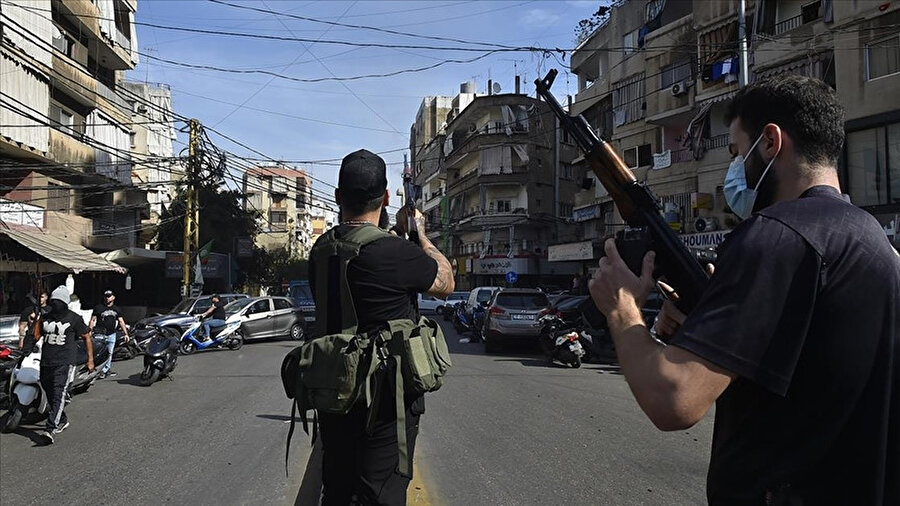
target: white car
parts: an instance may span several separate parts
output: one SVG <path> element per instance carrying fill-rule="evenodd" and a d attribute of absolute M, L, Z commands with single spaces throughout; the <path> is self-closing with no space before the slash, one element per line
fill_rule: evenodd
<path fill-rule="evenodd" d="M 444 305 L 445 301 L 432 296 L 427 294 L 419 294 L 418 299 L 418 308 L 421 313 L 435 313 L 437 310 L 437 308 Z"/>

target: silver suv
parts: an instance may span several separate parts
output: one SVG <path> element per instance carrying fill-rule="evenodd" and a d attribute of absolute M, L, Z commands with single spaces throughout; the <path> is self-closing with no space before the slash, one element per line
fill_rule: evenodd
<path fill-rule="evenodd" d="M 482 337 L 485 343 L 485 351 L 490 353 L 496 351 L 501 343 L 518 338 L 532 338 L 540 335 L 541 327 L 537 320 L 548 310 L 549 302 L 546 294 L 536 289 L 520 289 L 509 288 L 501 289 L 495 293 L 488 306 L 484 324 L 482 328 Z"/>

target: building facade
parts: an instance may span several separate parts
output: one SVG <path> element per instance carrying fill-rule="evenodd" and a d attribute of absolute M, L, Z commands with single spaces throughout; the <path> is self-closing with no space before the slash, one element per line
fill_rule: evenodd
<path fill-rule="evenodd" d="M 306 257 L 312 244 L 310 232 L 313 213 L 311 208 L 312 184 L 310 177 L 302 170 L 273 165 L 250 168 L 244 172 L 243 181 L 244 205 L 246 210 L 258 212 L 262 231 L 255 238 L 256 245 L 267 250 L 285 248 L 291 256 Z"/>
<path fill-rule="evenodd" d="M 572 53 L 571 71 L 579 77 L 579 89 L 570 110 L 584 116 L 602 138 L 612 142 L 639 180 L 646 182 L 660 198 L 664 216 L 689 247 L 702 251 L 715 247 L 739 221 L 726 204 L 721 187 L 730 161 L 728 128 L 724 119 L 728 103 L 739 88 L 738 0 L 627 0 L 614 3 L 607 19 Z M 761 0 L 746 2 L 749 82 L 786 72 L 819 78 L 835 88 L 846 110 L 847 143 L 840 169 L 843 190 L 888 227 L 897 220 L 900 170 L 896 153 L 891 162 L 892 146 L 900 142 L 898 120 L 900 109 L 900 45 L 895 27 L 900 16 L 900 6 L 874 1 L 843 2 L 837 1 Z M 574 220 L 580 224 L 584 240 L 597 244 L 624 225 L 609 196 L 584 163 L 577 171 L 584 184 L 575 197 Z M 586 266 L 597 258 L 583 258 Z"/>
<path fill-rule="evenodd" d="M 131 107 L 122 96 L 121 81 L 125 71 L 133 69 L 138 62 L 134 16 L 136 0 L 36 0 L 4 3 L 0 16 L 0 99 L 0 198 L 42 209 L 29 214 L 28 224 L 3 219 L 3 227 L 20 229 L 21 234 L 48 234 L 74 250 L 88 248 L 95 253 L 138 246 L 141 220 L 149 217 L 145 193 L 131 183 L 135 159 L 131 152 Z"/>

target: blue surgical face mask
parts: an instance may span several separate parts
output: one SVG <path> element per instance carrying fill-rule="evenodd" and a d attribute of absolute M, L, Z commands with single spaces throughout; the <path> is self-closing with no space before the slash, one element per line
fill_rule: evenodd
<path fill-rule="evenodd" d="M 739 154 L 731 161 L 724 182 L 723 191 L 727 202 L 732 211 L 742 219 L 746 219 L 752 214 L 755 202 L 758 195 L 758 189 L 768 171 L 774 162 L 774 158 L 769 162 L 759 180 L 754 188 L 749 188 L 746 180 L 745 157 Z M 761 133 L 748 152 L 748 157 L 763 137 Z"/>

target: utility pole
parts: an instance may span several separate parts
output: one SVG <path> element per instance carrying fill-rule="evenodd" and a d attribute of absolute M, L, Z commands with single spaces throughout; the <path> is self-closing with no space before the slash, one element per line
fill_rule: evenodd
<path fill-rule="evenodd" d="M 183 255 L 183 273 L 182 296 L 189 296 L 191 292 L 191 273 L 192 265 L 191 258 L 199 249 L 199 217 L 198 194 L 196 183 L 199 176 L 200 165 L 199 160 L 199 149 L 200 127 L 199 120 L 191 119 L 189 123 L 189 154 L 186 178 L 187 182 L 187 191 L 185 205 Z"/>
<path fill-rule="evenodd" d="M 739 50 L 739 86 L 744 87 L 748 85 L 749 76 L 748 65 L 748 49 L 746 33 L 746 9 L 745 0 L 739 0 L 738 5 L 738 28 Z"/>

